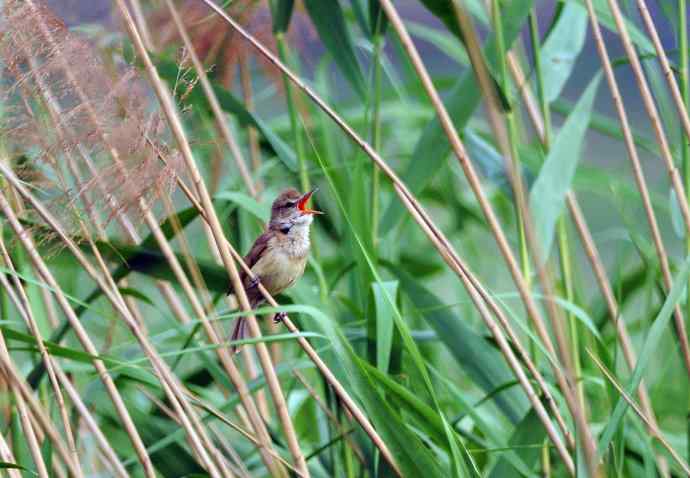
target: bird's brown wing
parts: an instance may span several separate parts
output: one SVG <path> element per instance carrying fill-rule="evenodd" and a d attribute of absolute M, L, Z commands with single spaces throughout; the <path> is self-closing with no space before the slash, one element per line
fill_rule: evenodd
<path fill-rule="evenodd" d="M 248 298 L 251 308 L 255 307 L 263 302 L 263 296 L 260 291 L 257 283 L 253 283 L 252 279 L 244 270 L 244 268 L 240 268 L 240 279 Z M 243 259 L 246 265 L 251 269 L 258 261 L 268 246 L 270 235 L 267 230 L 255 242 L 249 252 Z M 243 339 L 246 332 L 246 322 L 245 317 L 240 317 L 236 320 L 230 340 L 234 341 Z M 239 347 L 235 344 L 232 348 L 232 353 L 237 353 Z M 227 293 L 230 294 L 234 292 L 231 284 Z"/>
<path fill-rule="evenodd" d="M 255 242 L 249 252 L 244 258 L 245 264 L 251 269 L 258 261 L 268 246 L 268 244 L 271 234 L 267 231 L 262 234 Z M 241 267 L 240 274 L 240 279 L 247 293 L 249 301 L 253 306 L 257 305 L 262 297 L 262 295 L 258 289 L 257 284 L 252 284 L 252 279 Z"/>

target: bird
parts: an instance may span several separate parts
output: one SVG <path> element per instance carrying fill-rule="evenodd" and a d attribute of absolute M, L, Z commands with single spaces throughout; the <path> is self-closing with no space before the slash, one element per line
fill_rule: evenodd
<path fill-rule="evenodd" d="M 317 189 L 312 190 L 303 194 L 292 187 L 281 192 L 272 204 L 270 219 L 266 231 L 257 238 L 249 252 L 244 258 L 245 263 L 251 271 L 251 276 L 242 269 L 240 279 L 252 309 L 264 303 L 265 299 L 259 288 L 259 283 L 273 296 L 281 293 L 290 287 L 303 275 L 310 250 L 310 228 L 314 216 L 323 212 L 311 209 L 306 205 Z M 239 317 L 236 322 L 231 337 L 231 341 L 241 340 L 246 334 L 246 317 Z M 274 320 L 279 323 L 285 316 L 285 312 L 277 313 Z M 232 350 L 235 354 L 239 348 L 233 344 Z"/>

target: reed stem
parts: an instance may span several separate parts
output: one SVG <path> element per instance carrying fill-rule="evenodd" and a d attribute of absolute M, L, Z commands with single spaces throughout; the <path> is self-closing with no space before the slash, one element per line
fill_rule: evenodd
<path fill-rule="evenodd" d="M 377 32 L 373 37 L 373 55 L 372 59 L 373 75 L 373 109 L 371 130 L 372 144 L 376 151 L 381 151 L 382 141 L 381 107 L 382 97 L 382 68 L 381 63 L 384 44 L 385 36 Z M 379 240 L 380 200 L 380 170 L 376 166 L 372 164 L 371 197 L 371 228 L 372 242 L 375 251 Z"/>
<path fill-rule="evenodd" d="M 302 191 L 309 191 L 311 187 L 310 180 L 308 172 L 304 139 L 300 127 L 299 114 L 294 91 L 293 86 L 288 79 L 283 76 L 283 83 L 285 90 L 287 104 L 290 123 L 290 128 L 295 146 L 298 162 L 300 185 Z M 275 32 L 276 42 L 280 59 L 286 64 L 290 64 L 289 57 L 289 52 L 284 32 Z"/>

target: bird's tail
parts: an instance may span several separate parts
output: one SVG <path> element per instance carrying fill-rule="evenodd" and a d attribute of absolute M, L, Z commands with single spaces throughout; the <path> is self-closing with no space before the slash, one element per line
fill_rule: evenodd
<path fill-rule="evenodd" d="M 246 319 L 243 317 L 239 317 L 236 321 L 234 327 L 230 340 L 233 341 L 241 340 L 244 338 L 246 330 Z M 238 352 L 241 345 L 234 344 L 230 347 L 233 354 Z"/>

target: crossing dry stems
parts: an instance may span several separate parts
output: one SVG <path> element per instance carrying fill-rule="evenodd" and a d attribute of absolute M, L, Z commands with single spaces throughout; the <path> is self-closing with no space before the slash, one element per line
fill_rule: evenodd
<path fill-rule="evenodd" d="M 620 391 L 615 379 L 595 360 L 597 369 L 582 362 L 587 375 L 575 376 L 580 357 L 570 349 L 555 300 L 557 283 L 542 270 L 541 250 L 531 250 L 545 298 L 545 314 L 537 304 L 531 278 L 518 265 L 500 210 L 488 195 L 489 181 L 480 180 L 474 163 L 478 160 L 461 139 L 402 19 L 393 1 L 379 1 L 411 64 L 411 78 L 422 83 L 420 97 L 431 101 L 424 114 L 436 114 L 472 192 L 501 254 L 528 315 L 536 325 L 543 357 L 527 350 L 506 305 L 497 303 L 482 269 L 470 269 L 476 263 L 431 207 L 398 176 L 396 159 L 386 153 L 380 129 L 373 148 L 341 114 L 305 78 L 276 58 L 267 40 L 248 33 L 237 19 L 237 4 L 224 11 L 209 0 L 188 2 L 182 7 L 166 0 L 165 42 L 140 1 L 116 3 L 146 78 L 120 57 L 106 69 L 93 48 L 36 1 L 6 3 L 9 21 L 0 40 L 0 55 L 10 79 L 0 89 L 11 116 L 3 115 L 2 212 L 12 242 L 0 243 L 6 275 L 0 278 L 11 308 L 18 311 L 36 345 L 34 359 L 46 364 L 49 381 L 36 396 L 16 370 L 11 348 L 2 349 L 2 371 L 17 403 L 17 422 L 26 435 L 29 454 L 39 475 L 82 475 L 79 446 L 86 427 L 96 438 L 102 465 L 114 475 L 126 476 L 135 456 L 148 476 L 155 474 L 149 438 L 142 439 L 129 413 L 143 403 L 177 431 L 177 442 L 209 476 L 246 476 L 263 465 L 274 476 L 315 474 L 342 460 L 346 474 L 370 465 L 369 444 L 357 427 L 343 432 L 331 408 L 341 407 L 359 424 L 381 456 L 399 476 L 409 464 L 391 434 L 372 426 L 370 403 L 362 410 L 358 397 L 335 368 L 329 368 L 330 351 L 305 338 L 290 317 L 284 323 L 296 344 L 271 357 L 255 320 L 251 320 L 256 347 L 245 347 L 247 357 L 259 357 L 260 371 L 249 361 L 242 367 L 227 352 L 214 309 L 218 284 L 208 283 L 194 254 L 198 246 L 216 258 L 233 287 L 241 309 L 249 313 L 238 271 L 250 272 L 238 251 L 241 242 L 225 236 L 218 204 L 212 201 L 213 180 L 204 179 L 202 153 L 194 148 L 186 133 L 216 134 L 230 151 L 241 187 L 254 197 L 272 162 L 267 156 L 258 169 L 256 129 L 238 136 L 215 94 L 211 69 L 202 62 L 219 51 L 219 39 L 205 45 L 193 34 L 203 22 L 232 35 L 232 48 L 246 59 L 251 44 L 263 63 L 272 65 L 272 78 L 285 77 L 298 93 L 288 103 L 309 98 L 307 109 L 322 110 L 363 152 L 387 181 L 370 190 L 379 201 L 381 191 L 404 206 L 430 250 L 432 245 L 446 265 L 445 274 L 457 277 L 512 376 L 548 437 L 542 469 L 550 469 L 549 448 L 561 458 L 558 465 L 574 475 L 575 439 L 584 443 L 590 475 L 596 475 L 602 457 L 596 455 L 589 414 L 598 415 L 595 404 L 575 396 L 575 387 L 597 396 L 588 379 L 600 372 Z M 182 378 L 180 368 L 170 369 L 149 326 L 146 302 L 135 295 L 139 277 L 116 281 L 101 248 L 112 238 L 124 237 L 132 248 L 154 248 L 168 272 L 166 279 L 149 281 L 160 293 L 157 312 L 204 331 L 198 353 L 184 348 L 179 356 L 202 359 L 212 373 L 211 386 L 202 391 Z M 44 255 L 42 242 L 56 244 L 100 288 L 108 313 L 134 341 L 130 343 L 153 374 L 155 387 L 139 387 L 135 402 L 98 354 L 110 349 L 110 336 L 100 350 L 98 336 L 89 335 L 52 269 L 51 256 Z M 86 398 L 52 345 L 44 341 L 40 323 L 44 312 L 53 326 L 65 315 L 103 384 L 135 452 L 127 461 Z M 587 2 L 594 36 L 615 104 L 667 291 L 671 288 L 672 248 L 665 245 L 650 190 L 639 161 L 632 132 L 591 3 Z M 619 297 L 574 191 L 565 198 L 629 369 L 636 367 L 633 339 L 621 317 L 626 298 Z M 156 59 L 170 41 L 182 42 L 212 113 L 202 126 L 182 122 L 194 108 L 180 109 L 159 75 Z M 400 420 L 400 434 L 414 430 L 436 454 L 455 458 L 449 448 L 473 439 L 458 428 L 443 430 L 448 440 L 424 437 L 410 408 L 397 409 L 395 392 L 366 383 Z M 642 407 L 634 409 L 649 431 L 669 450 L 676 463 L 667 463 L 659 451 L 649 451 L 662 475 L 669 476 L 669 465 L 686 470 L 686 464 L 665 439 L 656 418 L 644 380 L 638 390 Z M 675 194 L 685 194 L 643 72 L 635 72 Z M 686 107 L 645 2 L 638 0 L 643 22 L 659 57 L 686 136 L 689 132 Z M 549 107 L 540 112 L 529 90 L 518 54 L 502 52 L 543 145 Z M 500 110 L 491 104 L 488 81 L 478 82 L 492 118 L 489 130 L 503 157 L 519 161 Z M 337 399 L 327 402 L 306 378 L 301 386 L 280 376 L 282 364 L 296 364 L 295 349 L 323 380 L 323 390 Z M 314 402 L 328 419 L 321 424 L 339 435 L 322 447 L 304 429 L 304 413 L 293 404 Z M 208 244 L 189 243 L 185 226 L 176 222 L 179 189 L 198 212 Z M 534 242 L 521 178 L 509 161 L 505 169 L 510 175 L 529 248 Z M 244 445 L 222 443 L 225 437 L 199 414 L 205 411 L 237 432 L 259 458 L 243 463 Z M 26 264 L 14 255 L 22 249 L 41 285 L 41 303 L 31 303 L 33 285 L 23 283 Z M 223 415 L 210 402 L 216 399 L 234 399 L 242 428 Z M 478 42 L 467 42 L 476 75 L 484 75 Z M 365 222 L 374 226 L 374 241 L 379 247 L 389 239 L 378 235 L 379 206 Z M 313 138 L 314 122 L 303 123 L 316 154 L 319 140 L 332 149 L 331 138 Z M 1 438 L 0 457 L 15 464 L 14 444 Z M 487 2 L 491 28 L 501 29 L 497 2 Z M 688 355 L 679 307 L 676 326 L 687 369 Z M 243 93 L 252 88 L 251 62 L 241 67 Z M 617 2 L 609 0 L 620 33 L 629 44 Z M 40 451 L 41 442 L 53 443 L 56 460 L 46 461 Z M 46 411 L 53 400 L 58 406 L 60 422 L 53 423 Z M 265 384 L 276 414 L 254 389 Z M 244 160 L 245 138 L 254 159 L 251 174 Z M 319 283 L 322 302 L 331 297 L 330 284 Z M 505 446 L 478 424 L 483 440 Z M 517 449 L 507 448 L 515 466 L 523 466 Z M 474 38 L 471 24 L 460 25 L 466 41 Z M 192 19 L 184 14 L 190 4 L 203 16 Z M 386 122 L 376 93 L 377 122 Z M 159 224 L 160 198 L 169 224 Z M 275 147 L 261 130 L 261 148 Z M 300 168 L 310 182 L 318 180 L 317 173 Z M 260 286 L 270 306 L 281 306 Z M 688 220 L 687 205 L 682 202 L 679 217 Z M 84 428 L 67 416 L 75 409 Z M 380 43 L 375 62 L 387 54 Z M 636 64 L 636 53 L 626 46 L 629 59 Z M 250 95 L 245 94 L 245 107 L 251 116 Z M 205 18 L 203 3 L 216 11 Z M 46 223 L 52 231 L 49 238 L 41 235 Z M 230 68 L 224 67 L 220 77 L 226 82 Z M 314 262 L 322 278 L 324 263 Z M 217 154 L 212 169 L 221 170 Z M 60 424 L 67 438 L 60 444 Z M 179 253 L 170 236 L 178 236 Z M 150 236 L 141 243 L 142 230 Z"/>

